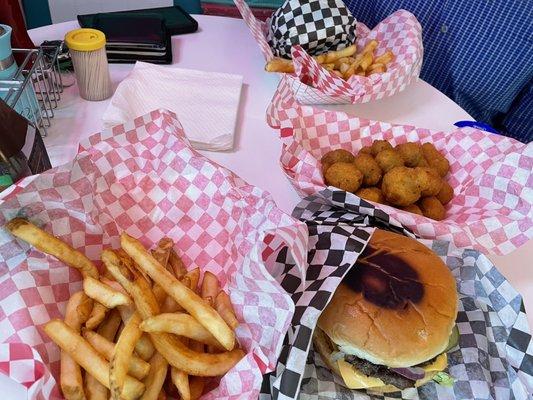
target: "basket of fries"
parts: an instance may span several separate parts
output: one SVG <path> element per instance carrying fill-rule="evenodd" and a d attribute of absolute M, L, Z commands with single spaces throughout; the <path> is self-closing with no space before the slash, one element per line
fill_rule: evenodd
<path fill-rule="evenodd" d="M 74 161 L 19 183 L 19 187 L 0 203 L 2 287 L 0 329 L 2 336 L 0 370 L 31 399 L 151 399 L 178 398 L 187 399 L 258 398 L 263 374 L 273 369 L 294 310 L 291 298 L 274 279 L 281 266 L 275 262 L 279 251 L 292 255 L 292 262 L 302 272 L 305 264 L 306 228 L 296 220 L 278 210 L 270 196 L 192 150 L 175 115 L 167 111 L 157 111 L 89 138 Z"/>
<path fill-rule="evenodd" d="M 402 90 L 419 76 L 423 59 L 422 28 L 414 15 L 405 10 L 399 10 L 388 17 L 371 30 L 361 22 L 357 22 L 355 43 L 344 43 L 335 50 L 313 56 L 309 54 L 299 45 L 292 46 L 290 59 L 275 57 L 268 40 L 270 26 L 269 21 L 263 22 L 256 19 L 251 12 L 247 4 L 242 0 L 234 0 L 266 60 L 265 71 L 282 73 L 282 79 L 287 84 L 296 100 L 302 104 L 347 104 L 364 103 L 390 96 Z"/>

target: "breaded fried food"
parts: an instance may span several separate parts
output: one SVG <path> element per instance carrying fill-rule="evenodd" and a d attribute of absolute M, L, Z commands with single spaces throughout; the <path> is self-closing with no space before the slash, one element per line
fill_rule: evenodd
<path fill-rule="evenodd" d="M 449 183 L 443 180 L 443 184 L 441 189 L 437 195 L 436 196 L 439 201 L 444 205 L 448 204 L 451 200 L 453 197 L 454 193 L 453 189 Z"/>
<path fill-rule="evenodd" d="M 371 153 L 374 157 L 379 153 L 382 151 L 387 150 L 393 149 L 392 145 L 387 141 L 385 140 L 375 140 L 372 145 L 371 148 Z"/>
<path fill-rule="evenodd" d="M 370 154 L 370 155 L 372 154 L 371 147 L 372 146 L 366 146 L 362 147 L 359 151 L 358 154 Z"/>
<path fill-rule="evenodd" d="M 354 162 L 355 166 L 360 170 L 363 175 L 363 186 L 373 186 L 377 184 L 380 180 L 382 176 L 382 172 L 378 164 L 370 154 L 360 153 L 355 157 Z"/>
<path fill-rule="evenodd" d="M 383 176 L 382 191 L 385 198 L 392 205 L 404 207 L 415 203 L 420 197 L 420 190 L 417 181 L 414 169 L 402 166 L 398 166 L 393 168 Z"/>
<path fill-rule="evenodd" d="M 330 166 L 325 173 L 325 180 L 327 184 L 339 188 L 348 192 L 354 192 L 358 190 L 362 183 L 363 179 L 363 174 L 357 168 L 353 162 L 337 162 Z"/>
<path fill-rule="evenodd" d="M 430 197 L 426 197 L 422 198 L 418 204 L 424 216 L 439 221 L 444 219 L 446 211 L 444 207 L 440 201 L 436 197 L 432 196 Z"/>
<path fill-rule="evenodd" d="M 389 171 L 394 167 L 403 166 L 404 164 L 403 160 L 398 152 L 391 148 L 392 149 L 387 149 L 380 152 L 376 155 L 375 159 L 381 169 L 383 173 L 387 173 Z"/>
<path fill-rule="evenodd" d="M 361 198 L 370 201 L 378 203 L 384 203 L 384 197 L 381 190 L 379 188 L 375 187 L 371 187 L 367 188 L 362 188 L 358 190 L 355 194 Z"/>
<path fill-rule="evenodd" d="M 423 216 L 422 210 L 416 204 L 412 204 L 405 207 L 400 208 L 405 211 Z"/>
<path fill-rule="evenodd" d="M 441 189 L 443 184 L 443 180 L 435 169 L 426 167 L 417 167 L 413 170 L 415 170 L 417 180 L 421 193 L 422 197 L 432 196 L 436 196 Z"/>
<path fill-rule="evenodd" d="M 419 160 L 418 167 L 429 167 L 429 165 L 425 158 L 423 157 Z"/>
<path fill-rule="evenodd" d="M 417 143 L 408 142 L 410 143 L 403 143 L 396 146 L 395 149 L 400 155 L 404 162 L 404 165 L 410 167 L 415 167 L 419 165 L 420 161 L 423 157 L 422 151 L 420 145 Z"/>
<path fill-rule="evenodd" d="M 354 157 L 352 153 L 346 150 L 342 149 L 339 149 L 327 152 L 321 159 L 323 171 L 324 174 L 330 166 L 335 163 L 340 162 L 345 162 L 349 163 L 354 161 Z"/>
<path fill-rule="evenodd" d="M 437 171 L 441 177 L 445 177 L 449 170 L 450 166 L 448 160 L 437 150 L 433 144 L 429 143 L 425 143 L 421 146 L 424 157 L 429 165 L 431 167 L 437 170 Z"/>

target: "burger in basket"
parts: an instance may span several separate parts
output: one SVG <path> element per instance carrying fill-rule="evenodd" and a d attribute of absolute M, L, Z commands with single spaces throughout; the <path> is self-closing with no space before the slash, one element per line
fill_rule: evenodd
<path fill-rule="evenodd" d="M 451 379 L 442 371 L 447 368 L 447 351 L 458 343 L 458 333 L 455 324 L 458 306 L 456 283 L 450 271 L 437 255 L 416 240 L 383 230 L 376 230 L 366 248 L 335 292 L 330 303 L 320 316 L 314 336 L 314 344 L 326 365 L 341 377 L 349 389 L 365 389 L 375 392 L 391 392 L 422 385 L 433 379 L 440 383 Z"/>

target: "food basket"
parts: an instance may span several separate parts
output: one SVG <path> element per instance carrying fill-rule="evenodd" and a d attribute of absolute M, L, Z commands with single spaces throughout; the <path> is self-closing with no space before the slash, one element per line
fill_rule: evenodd
<path fill-rule="evenodd" d="M 417 388 L 409 388 L 399 392 L 380 394 L 370 391 L 348 389 L 340 377 L 332 373 L 315 350 L 311 339 L 319 316 L 329 302 L 338 285 L 363 251 L 375 229 L 378 228 L 417 238 L 412 232 L 382 210 L 352 194 L 332 189 L 325 189 L 302 200 L 293 212 L 293 216 L 305 222 L 309 228 L 308 269 L 304 282 L 299 280 L 296 267 L 291 267 L 291 256 L 281 254 L 277 262 L 288 266 L 279 277 L 281 285 L 294 295 L 295 313 L 275 371 L 264 378 L 261 399 L 317 399 L 374 400 L 411 399 L 416 400 L 529 399 L 533 389 L 533 343 L 521 297 L 486 257 L 473 249 L 456 247 L 448 241 L 416 239 L 438 255 L 448 267 L 456 280 L 459 297 L 459 308 L 456 323 L 459 333 L 458 344 L 447 351 L 448 367 L 445 371 L 455 381 L 446 387 L 432 381 Z"/>
<path fill-rule="evenodd" d="M 289 180 L 302 196 L 313 194 L 325 188 L 320 159 L 327 151 L 342 148 L 355 153 L 364 146 L 371 145 L 374 140 L 383 139 L 394 145 L 407 142 L 431 142 L 450 162 L 450 171 L 446 179 L 454 190 L 454 197 L 446 207 L 445 220 L 437 221 L 381 204 L 377 206 L 397 221 L 423 238 L 448 240 L 459 247 L 472 247 L 485 253 L 506 254 L 517 248 L 533 236 L 533 229 L 531 217 L 533 193 L 532 189 L 533 145 L 527 145 L 510 138 L 471 128 L 463 128 L 446 132 L 357 118 L 343 112 L 331 111 L 298 104 L 294 99 L 287 85 L 282 85 L 277 91 L 267 113 L 267 120 L 271 126 L 280 128 L 280 135 L 283 143 L 280 164 Z"/>
<path fill-rule="evenodd" d="M 401 91 L 419 76 L 423 58 L 422 29 L 416 17 L 406 10 L 398 10 L 381 22 L 372 31 L 362 23 L 358 21 L 356 31 L 356 44 L 360 52 L 371 39 L 376 39 L 379 43 L 376 54 L 380 54 L 390 49 L 396 58 L 385 73 L 377 73 L 367 77 L 354 75 L 346 81 L 322 67 L 311 57 L 307 53 L 297 46 L 293 47 L 292 56 L 295 67 L 295 74 L 282 74 L 282 79 L 288 87 L 293 97 L 301 104 L 349 104 L 364 103 L 390 96 Z M 267 40 L 268 22 L 259 21 L 253 15 L 249 7 L 244 0 L 233 0 L 267 61 L 271 60 L 274 56 Z"/>
<path fill-rule="evenodd" d="M 274 278 L 280 271 L 275 260 L 280 252 L 291 252 L 302 276 L 305 266 L 307 231 L 304 225 L 279 210 L 268 193 L 248 184 L 226 169 L 207 159 L 192 149 L 176 116 L 167 110 L 158 110 L 130 122 L 94 135 L 81 144 L 79 154 L 72 162 L 19 182 L 16 189 L 0 202 L 0 266 L 1 270 L 0 371 L 31 399 L 62 399 L 58 386 L 59 348 L 43 333 L 43 324 L 54 318 L 63 318 L 67 299 L 82 287 L 81 274 L 51 256 L 47 256 L 13 236 L 6 229 L 5 224 L 16 216 L 25 218 L 79 250 L 98 265 L 102 249 L 118 247 L 120 232 L 126 232 L 150 248 L 164 236 L 171 238 L 186 267 L 198 266 L 215 274 L 230 297 L 240 323 L 235 335 L 247 355 L 217 383 L 203 399 L 257 398 L 263 374 L 273 369 L 294 311 L 292 300 Z"/>

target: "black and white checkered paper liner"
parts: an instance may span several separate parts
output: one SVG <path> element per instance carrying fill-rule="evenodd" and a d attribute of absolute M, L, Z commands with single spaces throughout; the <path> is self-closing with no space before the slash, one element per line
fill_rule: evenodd
<path fill-rule="evenodd" d="M 291 48 L 295 45 L 299 45 L 311 55 L 315 55 L 343 48 L 355 42 L 356 20 L 341 0 L 312 0 L 308 1 L 298 0 L 286 0 L 280 8 L 275 11 L 268 22 L 269 27 L 268 34 L 268 42 L 277 57 L 291 58 Z"/>
<path fill-rule="evenodd" d="M 281 251 L 276 259 L 283 271 L 278 278 L 280 283 L 292 296 L 295 306 L 295 313 L 281 351 L 276 370 L 264 377 L 260 399 L 376 399 L 434 399 L 438 400 L 461 399 L 482 399 L 511 400 L 530 399 L 533 392 L 533 345 L 521 296 L 515 290 L 487 258 L 475 250 L 457 248 L 448 242 L 435 240 L 419 240 L 431 249 L 447 264 L 456 279 L 460 300 L 457 324 L 460 335 L 459 345 L 448 353 L 449 367 L 447 371 L 455 380 L 453 387 L 447 387 L 431 382 L 419 388 L 381 395 L 347 389 L 340 378 L 332 374 L 322 361 L 319 354 L 314 352 L 311 338 L 319 315 L 328 303 L 337 286 L 363 250 L 376 226 L 414 237 L 416 236 L 371 204 L 350 193 L 328 188 L 301 201 L 292 214 L 306 223 L 309 230 L 308 268 L 304 282 L 289 253 Z"/>

